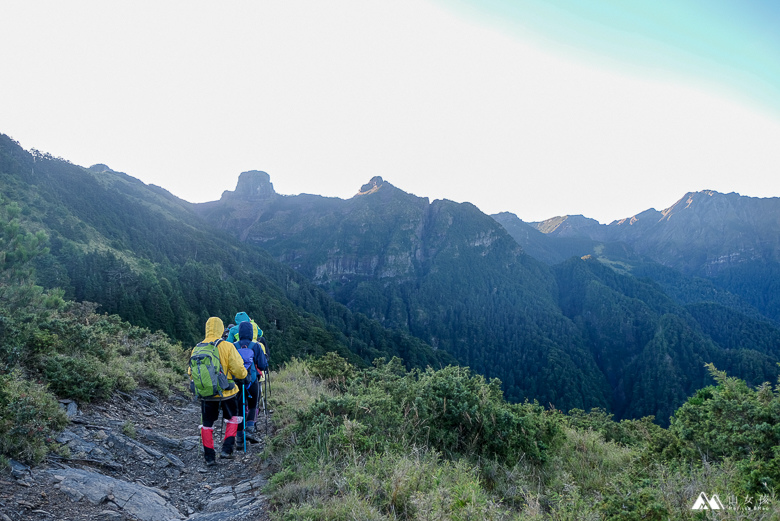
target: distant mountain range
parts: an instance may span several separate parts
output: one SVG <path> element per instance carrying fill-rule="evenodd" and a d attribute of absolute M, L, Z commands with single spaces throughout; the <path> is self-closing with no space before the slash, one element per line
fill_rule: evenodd
<path fill-rule="evenodd" d="M 376 176 L 348 199 L 276 194 L 268 173 L 253 171 L 240 174 L 236 189 L 209 203 L 192 204 L 104 165 L 83 168 L 38 152 L 27 152 L 6 136 L 0 135 L 0 202 L 29 232 L 45 231 L 48 250 L 36 258 L 34 280 L 44 288 L 61 287 L 68 299 L 91 301 L 137 325 L 165 331 L 188 346 L 201 339 L 204 320 L 213 314 L 227 321 L 238 311 L 246 311 L 267 331 L 275 362 L 335 350 L 357 363 L 368 364 L 377 357 L 401 356 L 410 368 L 460 363 L 489 378 L 500 378 L 508 400 L 532 400 L 561 409 L 603 407 L 622 419 L 653 415 L 661 425 L 688 396 L 712 382 L 704 364 L 709 363 L 754 385 L 777 380 L 780 345 L 779 261 L 780 213 L 778 199 L 758 199 L 707 191 L 688 194 L 662 213 L 652 209 L 606 226 L 581 216 L 558 217 L 539 223 L 525 223 L 512 214 L 485 215 L 471 204 L 413 196 Z M 0 238 L 0 257 L 7 266 L 9 245 Z"/>
<path fill-rule="evenodd" d="M 511 213 L 493 215 L 530 254 L 549 263 L 555 263 L 570 255 L 594 255 L 608 259 L 602 250 L 609 244 L 614 257 L 635 265 L 643 258 L 673 269 L 684 275 L 708 279 L 717 287 L 738 295 L 768 318 L 780 322 L 780 198 L 751 198 L 734 193 L 724 194 L 708 190 L 687 194 L 671 207 L 661 211 L 650 209 L 631 217 L 605 225 L 579 215 L 552 218 L 542 222 L 524 223 Z M 626 256 L 615 255 L 616 249 L 627 248 Z"/>
<path fill-rule="evenodd" d="M 259 246 L 312 281 L 352 310 L 370 316 L 390 328 L 403 330 L 450 354 L 476 371 L 502 380 L 508 399 L 536 399 L 563 409 L 605 407 L 620 417 L 655 415 L 661 423 L 689 394 L 710 381 L 703 366 L 708 361 L 755 384 L 777 378 L 779 309 L 772 289 L 777 286 L 778 200 L 754 199 L 708 192 L 689 194 L 667 211 L 650 210 L 607 226 L 581 216 L 554 218 L 541 223 L 525 223 L 509 213 L 487 216 L 472 205 L 412 196 L 376 176 L 348 200 L 310 195 L 286 196 L 276 194 L 266 172 L 243 172 L 235 191 L 226 191 L 219 201 L 195 205 L 196 213 L 247 243 Z"/>

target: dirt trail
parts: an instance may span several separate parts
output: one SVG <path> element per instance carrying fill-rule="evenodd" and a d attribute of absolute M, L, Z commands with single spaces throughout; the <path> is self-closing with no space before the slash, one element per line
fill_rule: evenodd
<path fill-rule="evenodd" d="M 264 444 L 264 427 L 262 411 L 258 428 L 261 443 L 247 445 L 246 453 L 237 451 L 233 460 L 218 459 L 215 467 L 206 467 L 202 455 L 198 428 L 200 417 L 199 404 L 183 394 L 162 401 L 151 392 L 142 390 L 131 394 L 118 393 L 112 401 L 84 407 L 71 417 L 71 424 L 56 440 L 70 450 L 70 458 L 51 457 L 42 465 L 32 468 L 16 465 L 11 473 L 0 474 L 0 521 L 35 520 L 125 520 L 164 521 L 183 519 L 196 521 L 267 520 L 267 500 L 260 489 L 266 484 L 267 470 L 260 457 Z M 215 439 L 218 452 L 220 444 L 220 419 L 215 426 Z"/>

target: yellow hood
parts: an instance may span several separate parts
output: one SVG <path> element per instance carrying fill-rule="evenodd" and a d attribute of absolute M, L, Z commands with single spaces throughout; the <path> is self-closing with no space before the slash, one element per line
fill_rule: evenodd
<path fill-rule="evenodd" d="M 213 342 L 214 341 L 221 338 L 224 332 L 224 323 L 220 318 L 216 317 L 210 317 L 207 321 L 205 327 L 205 337 L 203 343 Z"/>

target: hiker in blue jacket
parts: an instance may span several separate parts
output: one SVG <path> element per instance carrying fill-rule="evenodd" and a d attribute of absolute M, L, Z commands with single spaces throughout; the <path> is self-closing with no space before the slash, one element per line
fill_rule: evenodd
<path fill-rule="evenodd" d="M 246 423 L 246 438 L 253 442 L 259 441 L 254 436 L 258 401 L 261 396 L 261 389 L 259 376 L 267 367 L 267 358 L 261 345 L 253 339 L 254 333 L 252 325 L 249 321 L 239 322 L 238 331 L 239 339 L 235 344 L 237 350 L 243 361 L 248 373 L 247 379 L 250 383 L 243 389 L 247 404 Z"/>
<path fill-rule="evenodd" d="M 227 338 L 231 342 L 235 343 L 239 341 L 238 329 L 241 323 L 248 322 L 252 325 L 252 332 L 253 330 L 252 340 L 258 342 L 270 363 L 270 356 L 268 348 L 268 342 L 264 336 L 263 331 L 249 316 L 247 313 L 242 311 L 237 313 L 235 316 L 235 325 L 231 325 Z M 261 383 L 265 381 L 265 373 L 266 369 L 262 369 L 258 374 L 258 379 Z"/>
<path fill-rule="evenodd" d="M 235 342 L 239 341 L 238 329 L 241 323 L 248 322 L 252 325 L 253 331 L 252 341 L 257 341 L 263 334 L 261 329 L 257 325 L 249 316 L 247 313 L 242 311 L 237 313 L 235 316 L 235 325 L 231 327 L 229 334 L 227 339 L 231 342 Z"/>

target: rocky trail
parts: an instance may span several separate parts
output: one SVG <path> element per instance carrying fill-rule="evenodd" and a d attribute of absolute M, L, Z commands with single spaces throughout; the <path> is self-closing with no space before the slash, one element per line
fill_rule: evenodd
<path fill-rule="evenodd" d="M 217 459 L 217 466 L 205 467 L 199 436 L 200 408 L 188 395 L 177 395 L 165 400 L 148 391 L 140 390 L 131 394 L 117 393 L 111 401 L 78 408 L 74 402 L 65 402 L 71 422 L 56 440 L 67 448 L 70 457 L 50 456 L 43 464 L 30 468 L 12 460 L 12 471 L 0 474 L 0 521 L 113 520 L 167 521 L 172 520 L 204 521 L 267 520 L 267 500 L 262 493 L 269 470 L 260 457 L 264 446 L 265 431 L 262 410 L 259 417 L 258 434 L 261 443 L 247 444 L 246 452 L 238 450 L 232 460 Z M 221 416 L 215 427 L 215 443 L 219 453 L 220 441 Z"/>

